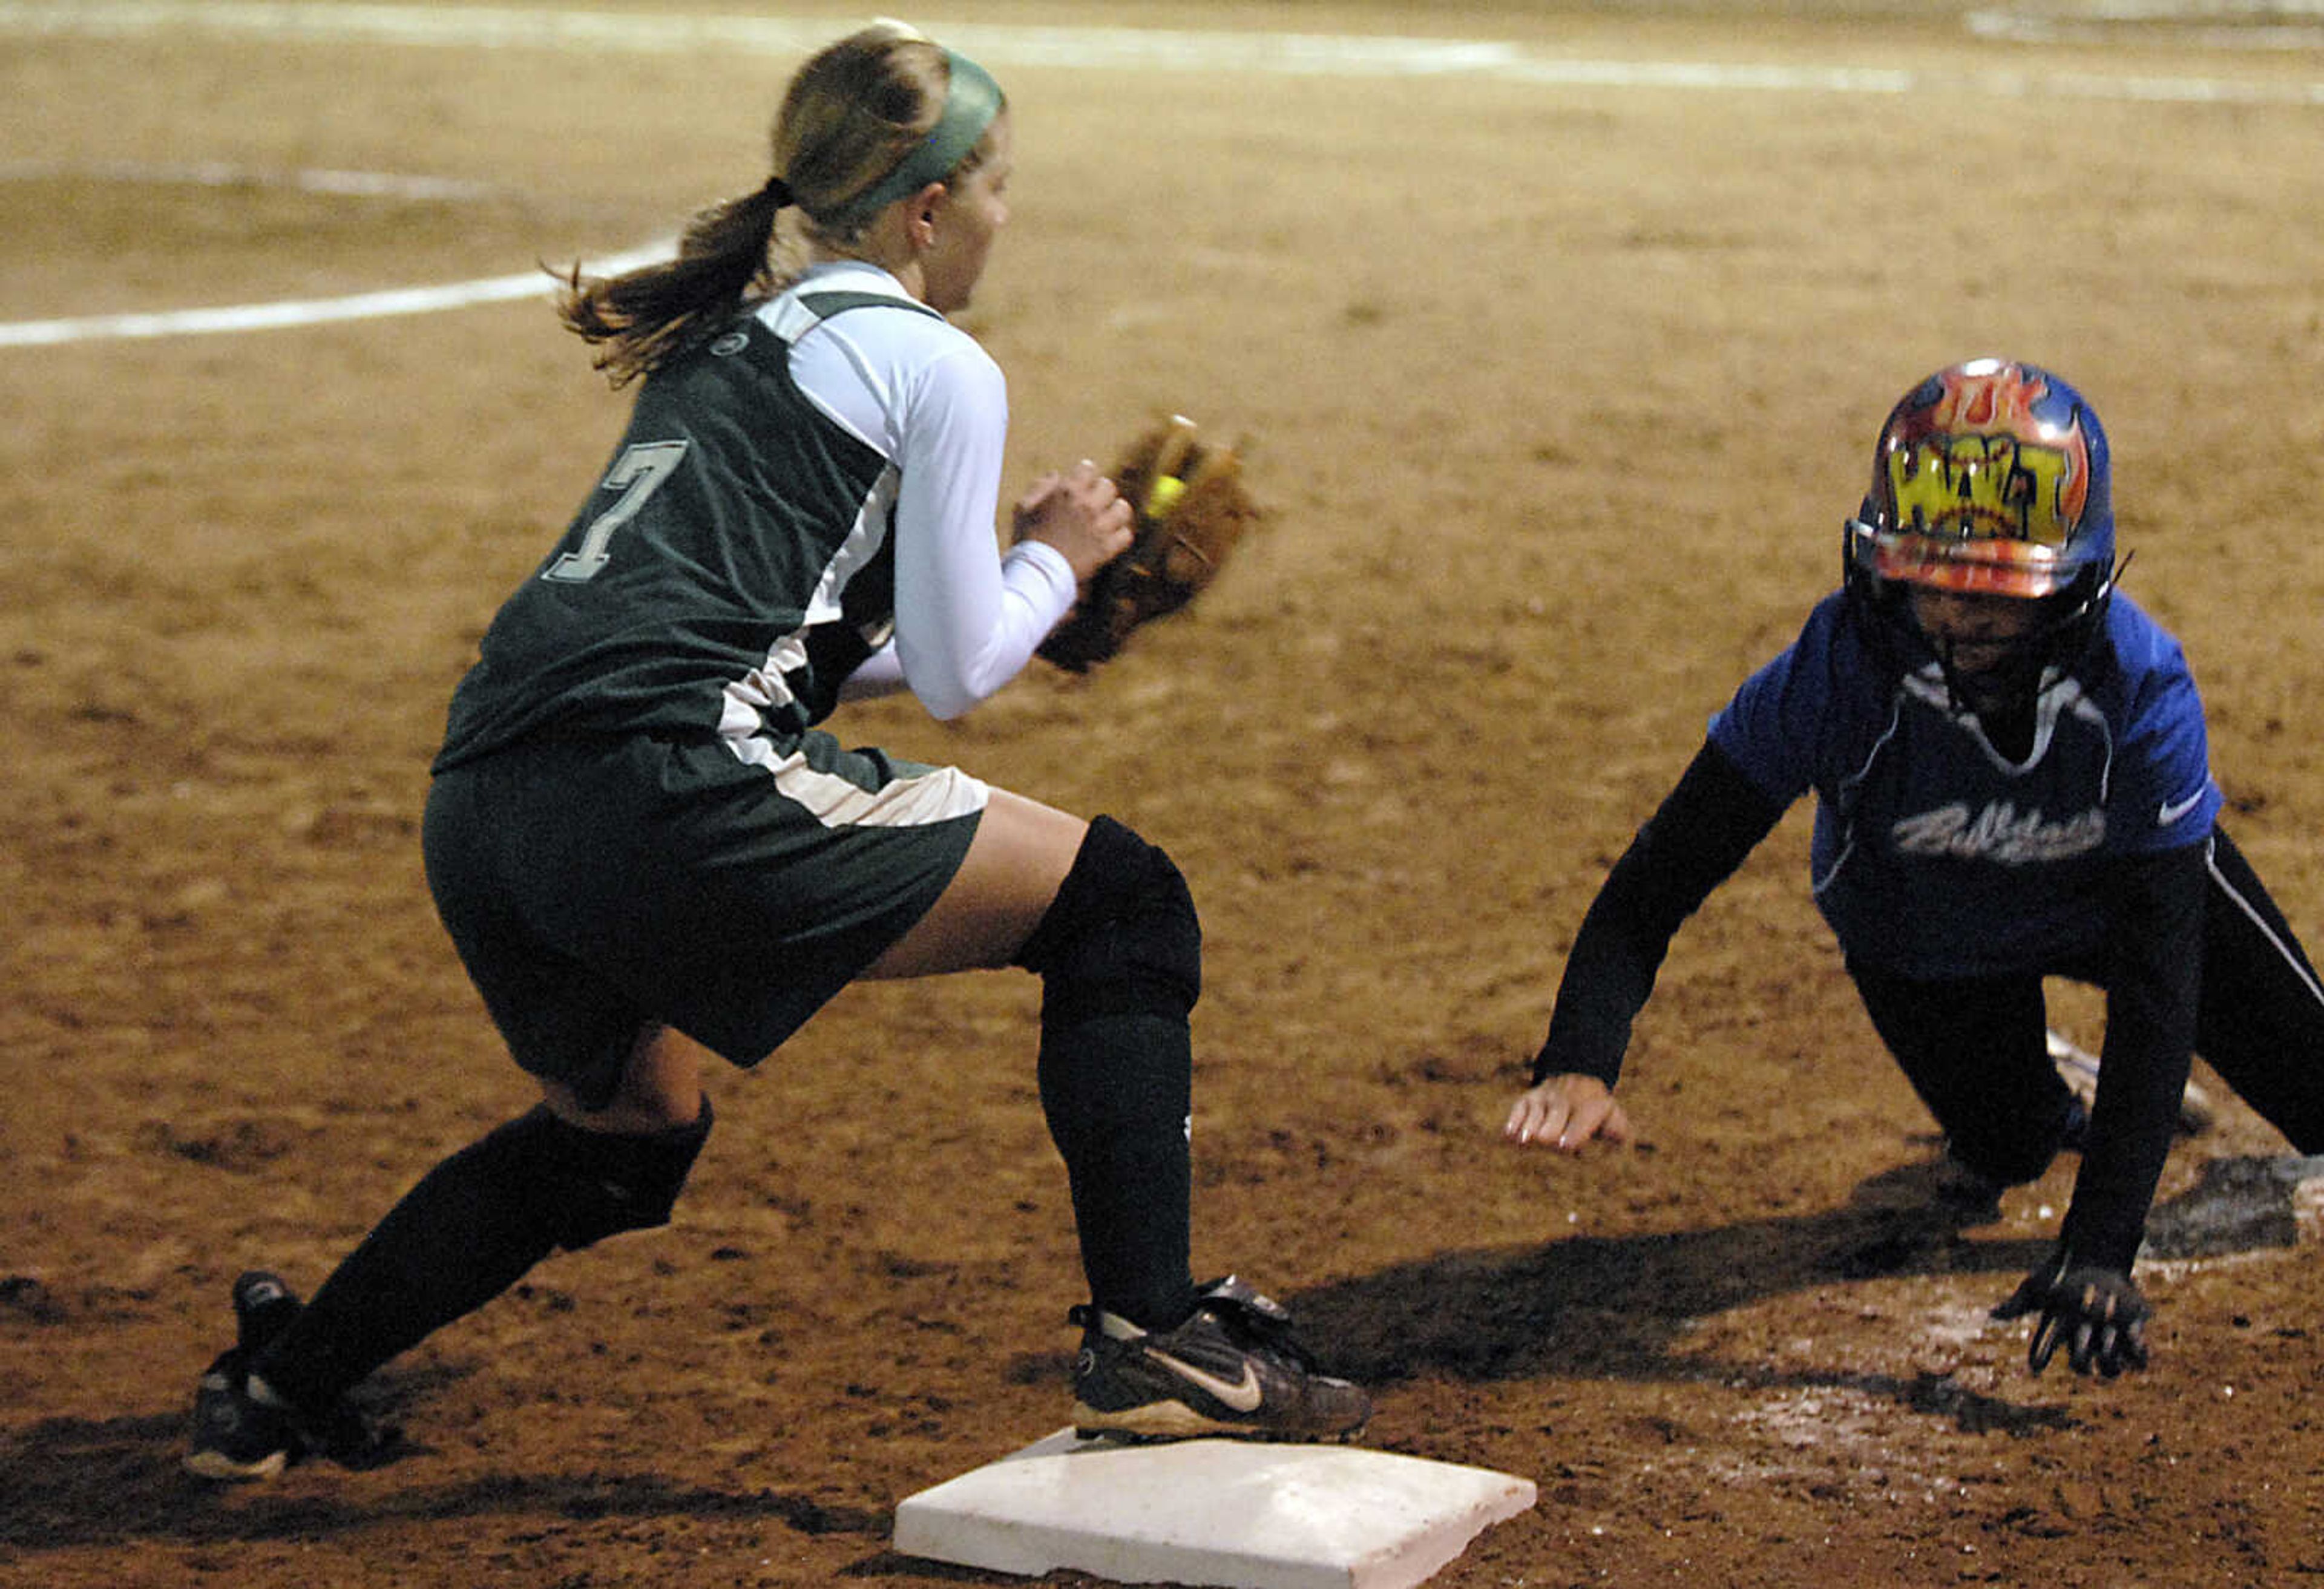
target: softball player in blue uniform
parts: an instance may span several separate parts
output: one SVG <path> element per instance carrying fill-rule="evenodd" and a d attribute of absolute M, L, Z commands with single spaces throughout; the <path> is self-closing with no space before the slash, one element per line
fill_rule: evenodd
<path fill-rule="evenodd" d="M 2096 413 L 2068 383 L 2033 365 L 1984 359 L 1940 371 L 1903 398 L 1884 425 L 1863 509 L 1845 528 L 1843 587 L 1817 604 L 1794 644 L 1749 678 L 1711 721 L 1706 745 L 1613 868 L 1578 932 L 1530 1087 L 1507 1116 L 1511 1141 L 1576 1151 L 1591 1139 L 1627 1140 L 1631 1126 L 1612 1093 L 1631 1030 L 1674 932 L 1803 794 L 1815 794 L 1811 885 L 1876 1029 L 1945 1134 L 1950 1156 L 1985 1193 L 2039 1177 L 2062 1146 L 2081 1152 L 2075 1190 L 2052 1255 L 1998 1309 L 1997 1318 L 2038 1316 L 2028 1360 L 2038 1373 L 2062 1344 L 2075 1370 L 2110 1375 L 2144 1364 L 2146 1306 L 2130 1275 L 2195 1051 L 2303 1153 L 2324 1150 L 2324 990 L 2298 941 L 2219 823 L 2202 706 L 2178 642 L 2117 591 L 2107 444 Z M 2046 1040 L 2043 978 L 2075 978 L 2106 989 L 2106 1033 L 2095 1102 L 2086 1113 L 2052 1066 Z"/>
<path fill-rule="evenodd" d="M 374 1368 L 503 1290 L 549 1253 L 664 1224 L 712 1125 L 703 1055 L 755 1065 L 850 980 L 1018 964 L 1044 978 L 1038 1077 L 1046 1116 L 1066 1166 L 1090 1292 L 1074 1377 L 1076 1426 L 1092 1434 L 1342 1436 L 1370 1415 L 1360 1390 L 1312 1371 L 1280 1309 L 1239 1279 L 1197 1287 L 1189 1273 L 1189 1014 L 1200 989 L 1200 931 L 1185 883 L 1167 855 L 1106 817 L 1087 822 L 947 769 L 844 747 L 819 726 L 844 697 L 908 688 L 938 718 L 962 714 L 1017 675 L 1093 570 L 1129 542 L 1130 509 L 1092 465 L 1042 479 L 1013 510 L 1015 543 L 1001 555 L 993 524 L 1007 419 L 1001 372 L 945 315 L 967 304 L 1006 213 L 1010 124 L 1000 88 L 977 65 L 895 23 L 845 38 L 800 68 L 774 124 L 774 179 L 696 218 L 675 262 L 568 287 L 563 312 L 617 382 L 642 376 L 629 429 L 560 543 L 501 608 L 452 703 L 423 827 L 428 878 L 444 923 L 517 1062 L 540 1080 L 544 1101 L 436 1166 L 302 1305 L 277 1277 L 254 1271 L 235 1286 L 239 1338 L 201 1377 L 188 1466 L 209 1478 L 265 1477 L 306 1453 L 366 1454 L 345 1393 Z M 799 216 L 804 269 L 779 280 L 770 253 L 784 211 Z"/>

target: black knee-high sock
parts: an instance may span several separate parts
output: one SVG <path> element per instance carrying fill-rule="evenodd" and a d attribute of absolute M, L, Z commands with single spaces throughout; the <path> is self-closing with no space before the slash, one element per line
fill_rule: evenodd
<path fill-rule="evenodd" d="M 1045 1011 L 1038 1064 L 1039 1093 L 1052 1136 L 1066 1164 L 1084 1271 L 1098 1306 L 1151 1330 L 1173 1327 L 1193 1309 L 1194 1299 L 1189 1276 L 1191 1046 L 1186 1022 L 1152 1014 L 1112 1014 L 1055 1020 Z"/>
<path fill-rule="evenodd" d="M 1109 817 L 1093 818 L 1071 868 L 1015 961 L 1044 978 L 1038 1080 L 1047 1124 L 1067 1167 L 1085 1272 L 1096 1305 L 1148 1329 L 1173 1328 L 1194 1309 L 1189 1264 L 1191 1060 L 1189 1018 L 1201 989 L 1201 930 L 1185 881 L 1166 854 Z"/>
<path fill-rule="evenodd" d="M 696 1122 L 658 1134 L 628 1136 L 585 1132 L 558 1120 L 543 1107 L 509 1122 L 439 1163 L 407 1193 L 335 1271 L 303 1310 L 252 1363 L 252 1370 L 292 1406 L 319 1413 L 375 1368 L 499 1295 L 558 1245 L 575 1250 L 617 1230 L 662 1224 L 713 1121 L 706 1097 Z"/>

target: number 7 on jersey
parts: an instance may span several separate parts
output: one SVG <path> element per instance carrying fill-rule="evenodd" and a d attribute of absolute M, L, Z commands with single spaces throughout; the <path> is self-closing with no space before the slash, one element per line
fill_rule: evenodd
<path fill-rule="evenodd" d="M 685 440 L 634 444 L 622 451 L 599 488 L 622 493 L 613 504 L 590 522 L 576 550 L 561 555 L 541 573 L 544 579 L 576 583 L 592 579 L 609 561 L 607 547 L 614 533 L 640 511 L 648 499 L 675 471 L 690 445 Z"/>

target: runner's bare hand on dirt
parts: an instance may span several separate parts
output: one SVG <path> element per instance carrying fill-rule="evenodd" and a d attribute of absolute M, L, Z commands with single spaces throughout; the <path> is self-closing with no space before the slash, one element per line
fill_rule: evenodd
<path fill-rule="evenodd" d="M 1620 1144 L 1633 1140 L 1628 1116 L 1604 1082 L 1592 1076 L 1567 1072 L 1551 1077 L 1523 1093 L 1511 1108 L 1503 1130 L 1505 1137 L 1517 1146 L 1550 1146 L 1576 1154 L 1592 1139 Z"/>
<path fill-rule="evenodd" d="M 1097 568 L 1127 547 L 1131 538 L 1133 516 L 1130 503 L 1120 496 L 1114 482 L 1086 459 L 1069 471 L 1043 474 L 1016 503 L 1012 517 L 1014 540 L 1041 540 L 1065 556 L 1078 582 L 1086 582 Z"/>

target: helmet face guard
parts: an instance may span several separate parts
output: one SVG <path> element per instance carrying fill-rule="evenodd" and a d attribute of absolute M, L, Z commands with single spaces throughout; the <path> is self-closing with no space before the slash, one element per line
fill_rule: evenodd
<path fill-rule="evenodd" d="M 2079 392 L 2046 370 L 2012 361 L 1984 359 L 1949 367 L 1925 379 L 1892 409 L 1876 447 L 1870 486 L 1858 514 L 1843 528 L 1843 573 L 1846 588 L 1858 608 L 1902 628 L 1942 666 L 1958 698 L 1994 700 L 1997 685 L 2029 700 L 2047 666 L 2071 663 L 2096 633 L 2116 577 L 2107 443 L 2097 416 Z M 1932 640 L 1913 616 L 1910 594 L 1914 589 L 2038 602 L 2047 610 L 2025 637 L 2022 655 L 1980 681 L 1957 677 L 1946 648 Z"/>

